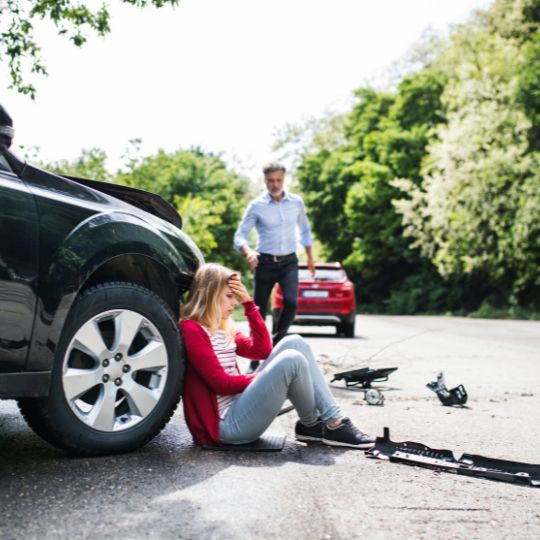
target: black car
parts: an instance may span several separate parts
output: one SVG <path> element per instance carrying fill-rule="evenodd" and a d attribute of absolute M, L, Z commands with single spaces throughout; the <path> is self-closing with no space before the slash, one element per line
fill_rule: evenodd
<path fill-rule="evenodd" d="M 159 197 L 139 190 L 102 182 L 59 176 L 32 166 L 5 149 L 0 156 L 0 398 L 16 399 L 24 417 L 35 432 L 54 445 L 75 453 L 91 455 L 125 452 L 144 445 L 161 430 L 173 414 L 181 395 L 184 365 L 181 341 L 177 325 L 180 296 L 189 286 L 194 273 L 203 260 L 200 251 L 181 229 L 181 220 L 173 207 Z"/>

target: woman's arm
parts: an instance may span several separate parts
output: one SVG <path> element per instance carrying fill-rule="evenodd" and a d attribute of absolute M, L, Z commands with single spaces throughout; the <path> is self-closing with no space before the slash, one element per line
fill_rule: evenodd
<path fill-rule="evenodd" d="M 256 360 L 262 360 L 267 358 L 270 354 L 272 350 L 272 345 L 270 335 L 266 326 L 261 316 L 258 308 L 252 300 L 243 303 L 244 312 L 248 320 L 251 332 L 251 337 L 246 336 L 239 332 L 236 333 L 235 338 L 237 346 L 237 354 L 245 358 Z"/>
<path fill-rule="evenodd" d="M 180 326 L 187 355 L 187 360 L 190 365 L 207 384 L 213 392 L 217 394 L 226 395 L 240 393 L 248 386 L 254 376 L 252 375 L 229 375 L 224 369 L 217 357 L 213 349 L 208 335 L 198 323 L 190 320 L 180 322 Z"/>

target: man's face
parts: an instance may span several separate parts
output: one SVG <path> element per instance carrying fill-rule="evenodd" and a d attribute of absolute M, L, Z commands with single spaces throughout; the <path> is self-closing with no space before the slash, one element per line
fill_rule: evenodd
<path fill-rule="evenodd" d="M 265 176 L 265 182 L 268 192 L 274 197 L 281 195 L 283 190 L 285 174 L 283 171 L 274 171 L 268 172 Z"/>

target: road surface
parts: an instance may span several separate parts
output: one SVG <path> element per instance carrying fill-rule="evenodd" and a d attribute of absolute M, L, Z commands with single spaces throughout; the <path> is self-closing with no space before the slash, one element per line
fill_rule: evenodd
<path fill-rule="evenodd" d="M 90 538 L 220 539 L 281 538 L 287 539 L 518 538 L 540 538 L 540 489 L 470 478 L 369 459 L 361 451 L 330 448 L 317 444 L 306 445 L 293 440 L 294 412 L 278 418 L 270 430 L 290 435 L 283 452 L 260 454 L 205 451 L 193 446 L 179 409 L 163 433 L 139 452 L 120 456 L 86 459 L 68 457 L 40 440 L 25 425 L 13 401 L 0 402 L 0 539 Z M 331 328 L 292 328 L 306 336 L 330 381 L 333 373 L 357 367 L 399 367 L 384 386 L 385 406 L 367 406 L 361 391 L 344 389 L 344 383 L 333 383 L 333 389 L 345 411 L 364 431 L 380 435 L 384 426 L 390 426 L 392 440 L 413 440 L 434 447 L 540 464 L 540 322 L 496 321 L 463 318 L 358 316 L 355 339 L 335 338 Z M 445 408 L 425 385 L 443 370 L 449 387 L 463 383 L 469 395 L 468 409 Z"/>

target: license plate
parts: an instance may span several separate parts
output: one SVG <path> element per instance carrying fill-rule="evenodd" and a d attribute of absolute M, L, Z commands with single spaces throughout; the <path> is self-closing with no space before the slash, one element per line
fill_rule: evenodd
<path fill-rule="evenodd" d="M 304 290 L 303 293 L 303 297 L 308 298 L 327 298 L 328 296 L 328 291 L 322 290 Z"/>

